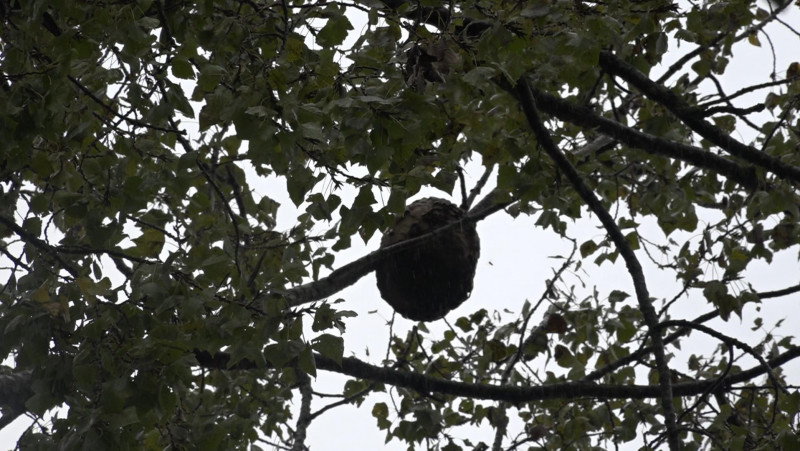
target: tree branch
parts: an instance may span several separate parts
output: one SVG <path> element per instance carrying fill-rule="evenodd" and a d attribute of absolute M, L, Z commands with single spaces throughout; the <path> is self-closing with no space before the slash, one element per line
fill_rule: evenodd
<path fill-rule="evenodd" d="M 731 348 L 738 347 L 756 359 L 766 370 L 768 376 L 774 387 L 776 400 L 781 390 L 787 392 L 786 388 L 781 385 L 774 373 L 772 369 L 763 357 L 750 346 L 743 342 L 735 338 L 725 335 L 706 326 L 683 320 L 669 320 L 661 323 L 662 327 L 678 326 L 678 327 L 694 329 L 700 331 L 721 341 Z"/>
<path fill-rule="evenodd" d="M 462 220 L 441 227 L 426 234 L 379 249 L 368 254 L 335 270 L 325 277 L 290 289 L 283 292 L 273 292 L 262 295 L 257 300 L 284 297 L 288 307 L 294 307 L 326 298 L 353 284 L 369 273 L 376 269 L 377 265 L 385 259 L 411 248 L 424 245 L 442 235 L 449 233 L 450 229 L 461 226 L 465 223 L 475 223 L 504 208 L 513 202 L 498 202 L 496 198 L 496 191 L 492 191 L 469 211 Z"/>
<path fill-rule="evenodd" d="M 631 65 L 619 59 L 613 54 L 609 52 L 600 52 L 600 66 L 611 75 L 617 75 L 636 88 L 649 98 L 669 109 L 673 114 L 698 134 L 729 153 L 750 163 L 766 169 L 779 177 L 800 184 L 800 168 L 792 165 L 787 164 L 772 156 L 739 142 L 727 133 L 705 120 L 702 114 L 698 114 L 698 110 L 689 106 L 674 92 L 650 79 Z"/>
<path fill-rule="evenodd" d="M 598 217 L 623 258 L 633 283 L 639 307 L 650 332 L 650 337 L 653 344 L 653 351 L 659 376 L 659 385 L 661 393 L 661 402 L 668 434 L 668 440 L 671 451 L 678 451 L 680 447 L 669 367 L 668 367 L 657 314 L 652 304 L 642 268 L 635 254 L 613 218 L 585 183 L 581 176 L 567 158 L 558 148 L 541 120 L 528 80 L 523 75 L 518 82 L 516 89 L 529 124 L 539 144 L 555 162 L 587 205 Z"/>
<path fill-rule="evenodd" d="M 312 420 L 310 409 L 311 407 L 312 395 L 311 378 L 306 374 L 296 371 L 299 381 L 299 390 L 301 397 L 301 404 L 293 439 L 294 439 L 291 451 L 303 451 L 309 449 L 305 444 L 308 428 Z"/>
<path fill-rule="evenodd" d="M 0 431 L 26 411 L 25 402 L 34 395 L 31 380 L 31 371 L 22 371 L 17 373 L 5 374 L 0 374 L 0 406 L 3 410 L 3 414 L 0 418 Z"/>
<path fill-rule="evenodd" d="M 76 278 L 80 275 L 80 271 L 69 262 L 63 259 L 59 253 L 54 247 L 30 233 L 10 219 L 0 215 L 0 223 L 8 228 L 21 238 L 21 239 L 48 254 L 61 264 L 62 267 L 72 276 Z"/>
<path fill-rule="evenodd" d="M 651 154 L 660 155 L 686 162 L 698 167 L 723 175 L 749 189 L 754 189 L 758 187 L 758 180 L 754 170 L 700 148 L 668 140 L 650 135 L 626 126 L 615 121 L 597 115 L 589 108 L 578 106 L 531 86 L 531 93 L 541 111 L 576 125 L 594 129 L 627 145 Z"/>
<path fill-rule="evenodd" d="M 645 346 L 626 356 L 604 366 L 588 374 L 581 379 L 585 381 L 595 381 L 621 367 L 640 359 L 653 351 L 652 346 Z M 755 293 L 760 299 L 764 299 L 781 297 L 798 292 L 800 292 L 800 285 L 796 285 L 784 289 L 773 291 Z M 673 342 L 682 337 L 687 335 L 691 332 L 692 328 L 688 327 L 682 327 L 664 338 L 665 345 Z M 720 310 L 716 309 L 700 316 L 691 321 L 690 324 L 695 325 L 699 325 L 720 316 Z"/>
<path fill-rule="evenodd" d="M 487 182 L 490 176 L 493 171 L 495 165 L 492 164 L 484 169 L 484 172 L 473 188 L 470 191 L 466 199 L 463 200 L 462 208 L 469 209 L 477 196 L 483 188 Z"/>
<path fill-rule="evenodd" d="M 728 30 L 721 32 L 713 39 L 709 43 L 700 45 L 692 51 L 683 56 L 670 66 L 667 70 L 656 82 L 663 83 L 682 68 L 687 62 L 723 41 L 729 34 Z M 734 37 L 734 42 L 737 42 L 747 37 L 751 34 L 759 31 L 774 20 L 780 20 L 778 17 L 792 2 L 785 2 L 758 24 L 742 32 Z"/>
<path fill-rule="evenodd" d="M 653 351 L 653 346 L 640 347 L 642 348 L 626 356 L 608 364 L 584 376 L 581 380 L 588 381 L 592 381 L 597 380 L 621 367 L 638 360 L 642 358 Z M 690 328 L 684 327 L 674 332 L 663 339 L 665 345 L 673 342 L 683 336 L 687 335 L 691 332 Z M 710 320 L 720 315 L 719 310 L 714 310 L 699 317 L 692 321 L 692 324 L 700 324 Z"/>
<path fill-rule="evenodd" d="M 504 401 L 516 405 L 523 403 L 551 399 L 573 399 L 577 397 L 588 397 L 610 399 L 640 399 L 661 397 L 661 390 L 659 386 L 642 385 L 608 385 L 582 381 L 534 386 L 511 386 L 453 381 L 407 371 L 373 365 L 352 357 L 344 357 L 340 363 L 314 352 L 315 365 L 318 370 L 334 372 L 357 378 L 414 390 L 422 394 L 435 393 L 477 399 Z M 674 396 L 692 396 L 704 393 L 708 388 L 719 384 L 723 387 L 729 387 L 734 384 L 748 381 L 767 372 L 767 367 L 760 364 L 745 371 L 728 376 L 722 380 L 715 379 L 673 384 L 673 392 Z M 212 369 L 229 370 L 246 370 L 259 369 L 254 362 L 243 360 L 229 367 L 230 355 L 226 353 L 217 353 L 213 355 L 204 351 L 195 351 L 195 356 L 201 366 Z M 800 356 L 800 346 L 796 346 L 774 358 L 767 361 L 769 368 L 776 368 Z"/>
<path fill-rule="evenodd" d="M 504 401 L 517 405 L 522 403 L 552 399 L 568 399 L 576 397 L 589 397 L 607 399 L 641 399 L 660 397 L 660 388 L 656 386 L 630 385 L 603 385 L 582 381 L 531 387 L 504 386 L 485 384 L 475 384 L 446 380 L 411 372 L 372 365 L 351 357 L 345 357 L 340 364 L 315 352 L 314 357 L 317 369 L 414 390 L 421 393 L 431 393 L 497 401 Z M 0 376 L 0 407 L 17 412 L 25 412 L 24 404 L 33 394 L 30 370 L 22 372 Z M 674 384 L 673 391 L 674 396 L 692 396 L 704 393 L 712 386 L 730 387 L 734 384 L 746 382 L 766 373 L 768 368 L 760 364 L 747 370 L 728 376 L 722 380 L 716 379 Z M 195 350 L 194 355 L 200 366 L 211 369 L 226 370 L 249 370 L 262 369 L 252 361 L 242 360 L 229 367 L 230 355 L 222 352 L 214 354 L 204 351 Z M 769 368 L 777 368 L 800 356 L 800 346 L 796 346 L 767 361 Z"/>
<path fill-rule="evenodd" d="M 800 284 L 778 290 L 765 292 L 756 293 L 760 299 L 763 299 L 780 297 L 795 293 L 800 291 Z"/>

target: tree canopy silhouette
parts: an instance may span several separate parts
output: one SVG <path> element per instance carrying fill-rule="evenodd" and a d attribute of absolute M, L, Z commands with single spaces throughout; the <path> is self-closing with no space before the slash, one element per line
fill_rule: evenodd
<path fill-rule="evenodd" d="M 35 421 L 18 437 L 20 449 L 305 449 L 316 418 L 344 405 L 363 406 L 388 440 L 426 449 L 610 449 L 630 442 L 652 448 L 798 449 L 800 391 L 784 366 L 800 355 L 791 325 L 766 323 L 759 306 L 784 301 L 788 318 L 800 302 L 797 268 L 774 267 L 784 282 L 768 292 L 749 270 L 800 250 L 800 70 L 796 5 L 790 2 L 538 1 L 391 1 L 143 0 L 53 2 L 0 0 L 0 335 L 2 428 L 24 414 Z M 437 320 L 470 293 L 478 249 L 475 225 L 493 214 L 533 218 L 538 228 L 573 246 L 543 278 L 542 293 L 528 293 L 515 309 L 496 310 L 488 299 L 471 299 L 434 326 L 395 317 L 386 321 L 386 355 L 358 355 L 344 340 L 355 333 L 348 323 L 371 312 L 353 310 L 334 296 L 376 269 L 413 318 Z M 632 292 L 597 290 L 582 270 L 617 263 Z M 408 205 L 434 191 L 445 217 L 420 224 L 401 221 Z M 767 54 L 773 67 L 753 67 L 743 81 L 733 77 L 751 48 Z M 314 390 L 327 371 L 348 377 L 336 394 Z M 376 250 L 348 262 L 339 257 L 358 238 Z M 574 234 L 571 225 L 581 217 L 599 228 L 593 238 Z M 281 182 L 293 206 L 263 188 L 266 179 Z M 654 288 L 654 276 L 677 280 L 678 293 Z M 692 352 L 689 339 L 716 343 L 712 353 Z M 721 325 L 760 332 L 755 340 L 722 330 Z M 467 437 L 469 429 L 491 430 L 486 444 Z M 378 248 L 376 239 L 399 225 L 403 229 Z M 678 305 L 693 305 L 697 316 L 686 319 Z M 772 42 L 778 32 L 793 42 Z M 278 215 L 294 215 L 280 228 Z"/>

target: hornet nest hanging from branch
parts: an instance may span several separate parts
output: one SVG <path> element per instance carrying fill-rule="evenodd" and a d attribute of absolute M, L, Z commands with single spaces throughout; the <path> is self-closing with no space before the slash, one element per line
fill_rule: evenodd
<path fill-rule="evenodd" d="M 440 319 L 467 299 L 472 291 L 475 271 L 479 254 L 479 238 L 473 221 L 464 221 L 428 243 L 408 249 L 386 259 L 376 270 L 377 284 L 382 297 L 400 314 L 409 319 L 419 321 L 430 321 Z M 432 197 L 418 200 L 408 206 L 403 216 L 392 229 L 383 236 L 380 247 L 383 248 L 402 241 L 423 235 L 464 218 L 464 211 L 446 200 Z"/>

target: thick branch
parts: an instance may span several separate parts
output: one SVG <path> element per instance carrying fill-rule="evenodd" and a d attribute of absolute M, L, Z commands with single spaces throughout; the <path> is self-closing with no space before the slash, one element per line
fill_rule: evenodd
<path fill-rule="evenodd" d="M 658 372 L 661 395 L 661 402 L 665 417 L 670 449 L 676 451 L 680 448 L 676 416 L 673 401 L 672 386 L 659 325 L 658 316 L 652 304 L 641 265 L 620 229 L 610 214 L 595 195 L 584 182 L 581 176 L 567 158 L 558 148 L 541 120 L 528 80 L 523 76 L 519 81 L 516 89 L 529 124 L 535 135 L 539 144 L 555 162 L 590 209 L 596 214 L 625 261 L 627 269 L 631 276 L 639 306 L 649 330 Z"/>
<path fill-rule="evenodd" d="M 34 395 L 32 387 L 30 370 L 9 374 L 0 374 L 0 406 L 3 410 L 3 414 L 0 418 L 0 431 L 22 414 L 26 411 L 25 402 Z"/>
<path fill-rule="evenodd" d="M 587 128 L 592 128 L 627 145 L 652 154 L 665 156 L 689 163 L 697 167 L 721 174 L 746 188 L 753 189 L 758 186 L 758 181 L 754 170 L 700 148 L 653 136 L 626 126 L 618 122 L 597 115 L 589 108 L 578 106 L 535 88 L 531 86 L 531 92 L 540 110 L 557 118 Z"/>
<path fill-rule="evenodd" d="M 774 298 L 779 297 L 786 296 L 793 293 L 800 292 L 800 285 L 797 285 L 774 291 L 764 292 L 757 293 L 760 299 Z"/>
<path fill-rule="evenodd" d="M 492 191 L 469 211 L 464 219 L 444 226 L 424 235 L 395 244 L 372 252 L 331 272 L 327 277 L 292 288 L 282 293 L 269 293 L 263 297 L 283 297 L 289 307 L 297 306 L 326 298 L 353 284 L 377 268 L 378 264 L 386 258 L 415 247 L 425 245 L 443 234 L 448 233 L 451 228 L 459 227 L 466 222 L 477 222 L 507 206 L 511 202 L 497 202 L 494 191 Z"/>
<path fill-rule="evenodd" d="M 312 390 L 310 376 L 297 372 L 299 379 L 299 390 L 301 397 L 300 411 L 298 415 L 297 423 L 294 434 L 294 440 L 291 451 L 303 451 L 309 449 L 305 444 L 308 428 L 311 422 L 311 413 L 310 411 L 312 399 Z"/>
<path fill-rule="evenodd" d="M 70 262 L 64 260 L 58 251 L 54 247 L 30 233 L 10 219 L 0 215 L 0 223 L 8 228 L 21 238 L 21 239 L 48 254 L 58 261 L 65 270 L 72 276 L 77 278 L 79 275 L 79 270 L 73 266 Z"/>
<path fill-rule="evenodd" d="M 600 66 L 609 73 L 620 77 L 635 87 L 649 98 L 659 103 L 668 109 L 683 122 L 701 136 L 733 155 L 753 164 L 766 169 L 781 178 L 795 182 L 800 184 L 800 168 L 781 162 L 779 159 L 744 144 L 734 139 L 731 135 L 705 120 L 702 114 L 690 106 L 674 92 L 650 79 L 631 65 L 619 59 L 613 54 L 609 52 L 602 52 L 600 56 Z"/>
<path fill-rule="evenodd" d="M 517 405 L 521 403 L 551 399 L 573 399 L 577 397 L 583 397 L 623 399 L 640 399 L 661 397 L 661 389 L 657 386 L 631 385 L 605 385 L 582 381 L 536 386 L 521 387 L 452 381 L 412 372 L 373 365 L 352 357 L 344 357 L 340 365 L 335 361 L 319 354 L 314 354 L 317 370 L 334 372 L 361 379 L 411 389 L 424 394 L 433 393 L 485 400 L 504 401 Z M 714 379 L 683 383 L 673 385 L 673 395 L 678 396 L 692 396 L 704 393 L 713 386 L 729 387 L 734 384 L 746 382 L 767 372 L 767 367 L 758 365 L 745 371 L 728 376 L 722 380 Z M 243 360 L 228 368 L 230 356 L 225 353 L 210 354 L 206 352 L 196 351 L 195 356 L 202 367 L 226 370 L 258 369 L 254 362 Z M 800 345 L 768 361 L 768 368 L 776 368 L 800 356 Z"/>
<path fill-rule="evenodd" d="M 581 381 L 533 387 L 515 387 L 484 384 L 473 384 L 446 380 L 420 374 L 368 364 L 352 357 L 344 357 L 341 365 L 333 360 L 315 353 L 314 357 L 317 369 L 328 371 L 375 382 L 411 389 L 421 393 L 434 393 L 478 399 L 505 401 L 515 404 L 550 399 L 572 399 L 582 397 L 625 399 L 642 399 L 660 397 L 660 388 L 656 386 L 628 385 L 603 385 Z M 683 383 L 673 385 L 673 395 L 678 396 L 692 396 L 705 393 L 711 387 L 729 387 L 734 384 L 746 382 L 766 373 L 768 368 L 777 368 L 800 356 L 800 346 L 796 346 L 768 361 L 768 366 L 759 365 L 725 378 Z M 29 371 L 0 376 L 0 408 L 9 409 L 18 413 L 24 411 L 24 403 L 33 395 L 31 376 Z M 254 362 L 243 360 L 229 367 L 230 355 L 225 353 L 210 354 L 204 351 L 195 351 L 194 355 L 200 366 L 211 369 L 230 370 L 251 370 L 260 368 Z"/>

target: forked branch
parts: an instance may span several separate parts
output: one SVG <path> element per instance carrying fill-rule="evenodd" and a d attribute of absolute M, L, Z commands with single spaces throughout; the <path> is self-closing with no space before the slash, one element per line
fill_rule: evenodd
<path fill-rule="evenodd" d="M 619 59 L 612 52 L 602 52 L 600 56 L 600 66 L 609 73 L 620 77 L 652 100 L 664 106 L 689 127 L 701 136 L 732 155 L 771 172 L 779 177 L 800 184 L 800 168 L 783 162 L 779 159 L 750 146 L 743 144 L 724 131 L 707 121 L 697 110 L 691 107 L 675 93 L 667 88 L 651 80 L 644 74 L 631 65 Z"/>

